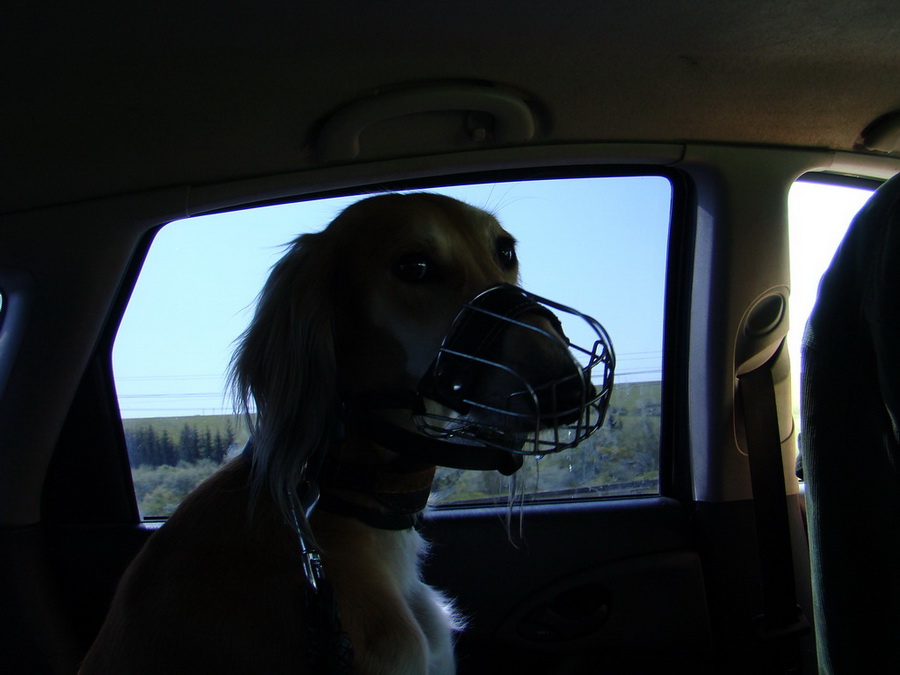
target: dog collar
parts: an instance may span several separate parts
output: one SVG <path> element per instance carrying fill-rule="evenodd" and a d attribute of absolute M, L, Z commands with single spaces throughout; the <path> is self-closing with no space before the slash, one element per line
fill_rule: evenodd
<path fill-rule="evenodd" d="M 351 517 L 377 529 L 395 531 L 410 529 L 420 529 L 423 520 L 422 511 L 411 513 L 401 513 L 385 511 L 350 501 L 331 493 L 326 492 L 321 495 L 318 506 L 319 510 L 336 515 Z"/>
<path fill-rule="evenodd" d="M 305 542 L 300 519 L 306 522 L 315 510 L 320 509 L 333 514 L 352 517 L 378 529 L 391 530 L 418 529 L 422 520 L 421 513 L 427 504 L 437 466 L 406 460 L 402 460 L 377 468 L 339 463 L 326 454 L 310 476 L 289 492 L 294 520 L 291 524 L 300 538 L 302 551 L 306 556 L 311 545 Z M 367 506 L 340 496 L 333 490 L 344 490 L 360 493 L 375 500 L 379 506 Z M 252 437 L 246 444 L 241 454 L 248 464 L 252 462 L 254 446 Z M 315 575 L 312 568 L 304 571 L 315 589 Z"/>
<path fill-rule="evenodd" d="M 396 513 L 415 513 L 425 509 L 436 470 L 436 465 L 404 458 L 382 466 L 366 466 L 338 461 L 327 455 L 316 479 L 323 491 L 333 493 L 337 488 L 363 494 L 373 499 L 386 509 Z"/>
<path fill-rule="evenodd" d="M 403 458 L 381 466 L 368 466 L 338 461 L 326 455 L 317 477 L 317 481 L 323 491 L 318 507 L 330 513 L 353 517 L 377 529 L 399 530 L 417 527 L 421 519 L 421 513 L 427 505 L 436 469 L 435 465 Z M 375 501 L 377 506 L 365 505 L 339 495 L 340 490 L 363 495 Z"/>

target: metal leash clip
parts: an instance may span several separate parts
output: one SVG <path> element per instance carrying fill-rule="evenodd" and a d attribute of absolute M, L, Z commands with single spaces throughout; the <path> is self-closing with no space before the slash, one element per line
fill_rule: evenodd
<path fill-rule="evenodd" d="M 308 520 L 320 499 L 320 493 L 317 483 L 310 481 L 304 481 L 300 485 L 303 494 L 299 497 L 292 488 L 287 491 L 290 502 L 290 511 L 291 523 L 297 536 L 300 547 L 301 557 L 304 574 L 311 589 L 314 593 L 318 593 L 324 576 L 320 553 L 309 535 Z"/>

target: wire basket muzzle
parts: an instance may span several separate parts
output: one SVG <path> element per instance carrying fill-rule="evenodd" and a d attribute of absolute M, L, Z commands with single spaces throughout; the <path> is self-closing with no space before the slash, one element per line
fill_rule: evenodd
<path fill-rule="evenodd" d="M 599 321 L 570 308 L 506 284 L 490 288 L 465 305 L 449 329 L 433 364 L 420 383 L 418 394 L 441 405 L 443 409 L 416 414 L 416 422 L 421 433 L 443 440 L 497 448 L 518 454 L 539 455 L 554 453 L 581 443 L 604 423 L 613 385 L 615 357 L 609 336 Z M 578 335 L 577 342 L 567 338 L 562 324 L 571 335 Z"/>

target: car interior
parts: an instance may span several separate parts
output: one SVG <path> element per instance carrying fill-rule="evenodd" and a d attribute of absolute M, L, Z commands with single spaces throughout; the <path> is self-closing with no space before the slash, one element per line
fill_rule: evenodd
<path fill-rule="evenodd" d="M 405 0 L 128 3 L 86 2 L 68 4 L 16 3 L 2 9 L 2 184 L 0 192 L 0 673 L 74 674 L 97 635 L 124 569 L 196 482 L 241 450 L 247 432 L 230 412 L 223 370 L 270 267 L 294 235 L 323 228 L 342 206 L 379 192 L 437 191 L 486 207 L 520 240 L 524 285 L 597 318 L 607 329 L 619 359 L 605 426 L 573 452 L 526 459 L 517 487 L 484 472 L 439 471 L 421 532 L 430 543 L 424 579 L 454 599 L 467 624 L 455 642 L 458 673 L 898 673 L 893 641 L 900 630 L 900 430 L 899 280 L 900 188 L 900 13 L 892 0 L 817 3 L 608 1 L 412 3 Z M 802 280 L 800 270 L 838 207 L 813 193 L 809 240 L 796 243 L 797 186 L 860 194 L 818 267 Z M 810 322 L 795 313 L 801 282 L 820 290 Z"/>

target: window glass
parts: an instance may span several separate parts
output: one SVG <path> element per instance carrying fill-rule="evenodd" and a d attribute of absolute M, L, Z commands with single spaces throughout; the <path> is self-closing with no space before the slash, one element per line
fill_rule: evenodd
<path fill-rule="evenodd" d="M 517 491 L 528 499 L 657 493 L 666 258 L 671 214 L 672 188 L 668 180 L 655 175 L 513 182 L 432 189 L 493 212 L 518 241 L 523 286 L 534 293 L 575 308 L 598 319 L 609 332 L 617 353 L 616 383 L 606 425 L 578 448 L 539 458 L 528 458 L 517 476 Z M 224 377 L 237 339 L 251 319 L 255 301 L 271 267 L 298 233 L 320 230 L 358 196 L 259 208 L 176 221 L 163 228 L 153 243 L 117 336 L 113 357 L 117 390 L 139 504 L 145 517 L 167 516 L 193 486 L 241 450 L 248 437 L 241 420 L 232 414 Z M 504 499 L 510 490 L 500 474 L 438 469 L 433 500 L 442 505 Z"/>
<path fill-rule="evenodd" d="M 817 296 L 819 281 L 829 265 L 853 218 L 872 194 L 872 189 L 825 182 L 817 179 L 801 180 L 794 183 L 789 194 L 789 221 L 791 286 L 788 346 L 792 369 L 792 394 L 795 428 L 799 431 L 801 353 L 803 333 Z"/>

